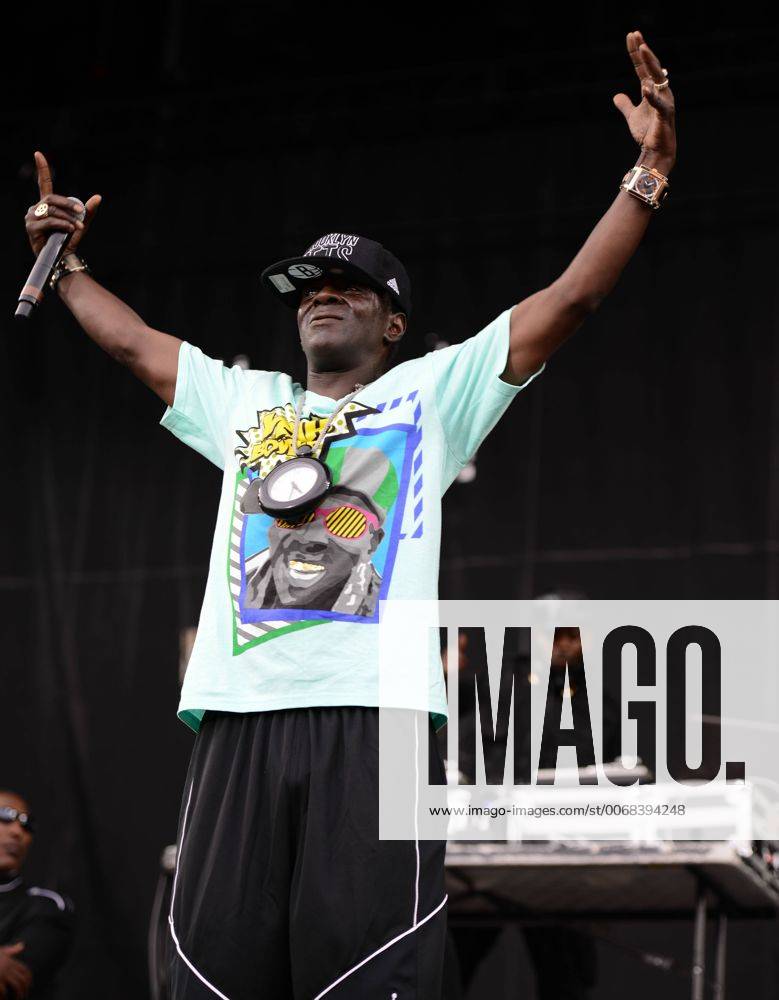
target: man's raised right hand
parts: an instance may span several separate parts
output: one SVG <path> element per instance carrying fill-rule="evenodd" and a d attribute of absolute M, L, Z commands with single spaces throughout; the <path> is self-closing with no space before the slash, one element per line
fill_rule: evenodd
<path fill-rule="evenodd" d="M 57 284 L 57 294 L 90 338 L 117 361 L 127 367 L 169 406 L 174 400 L 181 341 L 176 337 L 150 327 L 127 305 L 82 270 L 63 276 Z M 41 152 L 35 152 L 40 198 L 38 204 L 45 203 L 48 207 L 48 213 L 41 217 L 35 215 L 36 204 L 27 211 L 26 226 L 33 252 L 37 255 L 53 232 L 63 231 L 71 234 L 64 251 L 72 253 L 79 245 L 101 201 L 100 195 L 92 195 L 84 205 L 86 213 L 82 224 L 76 217 L 83 207 L 62 196 L 54 194 L 49 165 Z"/>
<path fill-rule="evenodd" d="M 73 234 L 63 252 L 74 252 L 88 229 L 102 199 L 100 195 L 92 195 L 83 206 L 62 195 L 54 194 L 50 168 L 44 154 L 36 150 L 34 156 L 36 167 L 39 192 L 39 201 L 28 209 L 25 219 L 27 233 L 33 253 L 37 256 L 52 233 L 56 231 L 65 231 Z M 35 215 L 35 210 L 40 203 L 48 204 L 48 214 L 42 218 Z M 83 223 L 78 218 L 83 208 L 87 211 Z"/>

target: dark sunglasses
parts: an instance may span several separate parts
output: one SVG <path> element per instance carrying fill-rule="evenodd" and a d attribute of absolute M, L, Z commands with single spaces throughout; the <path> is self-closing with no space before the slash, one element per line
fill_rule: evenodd
<path fill-rule="evenodd" d="M 18 821 L 22 828 L 32 835 L 35 829 L 35 821 L 33 817 L 27 813 L 18 810 L 12 807 L 2 806 L 0 809 L 0 822 L 8 824 Z"/>

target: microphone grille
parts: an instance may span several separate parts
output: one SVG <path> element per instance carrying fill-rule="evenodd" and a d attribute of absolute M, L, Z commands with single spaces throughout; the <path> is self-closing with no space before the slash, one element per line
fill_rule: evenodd
<path fill-rule="evenodd" d="M 86 216 L 86 212 L 83 208 L 82 211 L 77 216 L 79 220 L 83 222 Z M 81 203 L 81 199 L 74 196 L 68 196 L 70 201 L 74 202 Z"/>

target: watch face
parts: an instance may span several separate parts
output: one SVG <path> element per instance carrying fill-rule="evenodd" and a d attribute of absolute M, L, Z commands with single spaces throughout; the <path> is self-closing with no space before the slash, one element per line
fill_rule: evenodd
<path fill-rule="evenodd" d="M 270 498 L 277 503 L 300 500 L 314 489 L 319 478 L 316 468 L 311 464 L 292 461 L 283 464 L 272 481 L 268 483 L 268 493 Z"/>
<path fill-rule="evenodd" d="M 330 474 L 325 464 L 315 458 L 299 456 L 288 460 L 277 466 L 261 481 L 259 488 L 259 505 L 267 513 L 274 517 L 284 514 L 292 514 L 303 511 L 315 505 L 328 492 L 330 485 Z"/>
<path fill-rule="evenodd" d="M 659 182 L 657 178 L 650 174 L 643 174 L 638 179 L 634 187 L 638 192 L 647 197 L 652 197 L 659 186 Z"/>

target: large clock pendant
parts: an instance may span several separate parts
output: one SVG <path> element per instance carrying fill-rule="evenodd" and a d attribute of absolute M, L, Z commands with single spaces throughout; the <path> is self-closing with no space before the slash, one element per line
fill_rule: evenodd
<path fill-rule="evenodd" d="M 259 504 L 266 513 L 274 517 L 284 516 L 293 518 L 307 513 L 324 498 L 331 486 L 331 478 L 329 469 L 323 462 L 309 454 L 300 454 L 275 466 L 261 482 L 259 490 Z"/>

